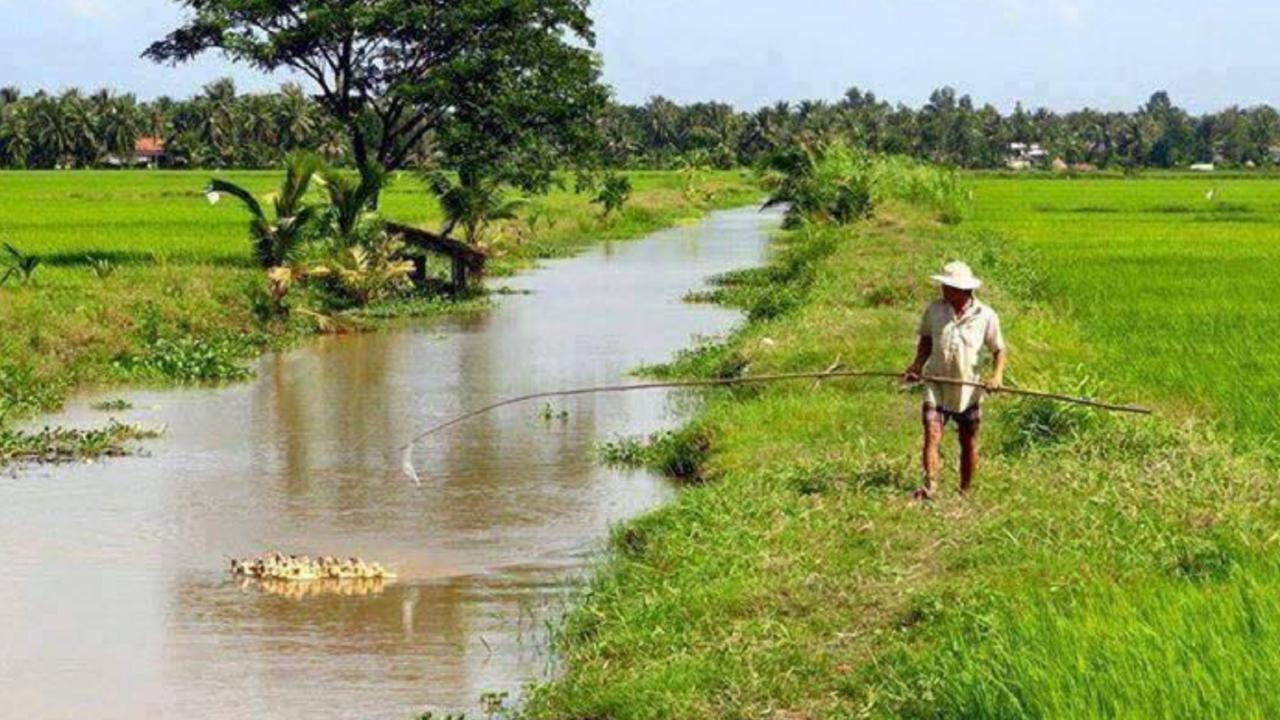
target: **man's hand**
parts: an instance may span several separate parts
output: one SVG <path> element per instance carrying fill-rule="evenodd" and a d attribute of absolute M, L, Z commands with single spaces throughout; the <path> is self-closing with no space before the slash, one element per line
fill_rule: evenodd
<path fill-rule="evenodd" d="M 902 381 L 908 383 L 913 383 L 920 382 L 922 378 L 923 366 L 918 363 L 914 363 L 903 373 Z"/>
<path fill-rule="evenodd" d="M 985 388 L 987 392 L 992 394 L 999 393 L 1002 389 L 1004 384 L 1002 375 L 995 375 L 985 383 Z"/>

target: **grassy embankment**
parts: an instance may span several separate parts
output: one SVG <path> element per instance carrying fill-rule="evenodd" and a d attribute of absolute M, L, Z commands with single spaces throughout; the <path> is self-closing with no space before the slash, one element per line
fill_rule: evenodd
<path fill-rule="evenodd" d="M 917 397 L 880 382 L 831 382 L 822 387 L 778 386 L 711 396 L 692 425 L 654 454 L 670 466 L 675 455 L 699 459 L 699 476 L 668 507 L 616 530 L 612 557 L 562 631 L 565 677 L 533 693 L 528 712 L 534 718 L 1117 717 L 1271 717 L 1280 710 L 1280 602 L 1271 590 L 1280 576 L 1274 557 L 1279 506 L 1268 419 L 1240 389 L 1269 387 L 1275 375 L 1238 378 L 1237 354 L 1274 369 L 1280 347 L 1264 336 L 1262 262 L 1275 253 L 1260 237 L 1276 218 L 1266 184 L 1221 184 L 1223 209 L 1206 208 L 1202 180 L 1063 183 L 992 180 L 978 183 L 976 217 L 960 227 L 942 227 L 916 209 L 897 207 L 856 228 L 788 233 L 771 269 L 732 275 L 721 297 L 750 309 L 752 320 L 726 343 L 681 356 L 671 370 L 696 375 L 823 368 L 838 358 L 850 366 L 893 369 L 908 362 L 918 309 L 934 295 L 925 278 L 946 258 L 967 257 L 989 280 L 984 297 L 1002 312 L 1013 355 L 1013 385 L 1086 391 L 1154 404 L 1161 414 L 1150 420 L 1108 416 L 1006 397 L 991 401 L 985 432 L 986 462 L 974 498 L 956 497 L 953 456 L 943 498 L 924 507 L 905 500 L 916 482 Z"/>
<path fill-rule="evenodd" d="M 266 320 L 260 311 L 265 277 L 252 261 L 247 231 L 248 217 L 237 201 L 208 206 L 202 191 L 212 172 L 0 172 L 0 239 L 42 260 L 29 287 L 12 280 L 0 290 L 0 429 L 9 421 L 58 406 L 72 389 L 89 385 L 217 381 L 244 377 L 244 360 L 315 329 L 305 317 L 285 326 Z M 699 216 L 708 209 L 752 203 L 759 194 L 743 173 L 707 173 L 689 193 L 680 173 L 631 173 L 635 191 L 623 212 L 605 223 L 588 197 L 564 190 L 533 200 L 522 215 L 539 218 L 534 225 L 525 219 L 501 226 L 491 235 L 494 274 L 509 273 L 540 258 L 567 254 L 599 239 L 634 237 Z M 439 209 L 414 177 L 405 175 L 384 194 L 385 215 L 404 222 L 439 224 Z M 459 309 L 459 304 L 421 298 L 369 309 L 364 318 L 426 314 Z M 265 195 L 279 183 L 279 172 L 234 172 L 218 174 Z M 101 278 L 90 258 L 111 264 Z M 23 438 L 7 436 L 16 445 Z"/>

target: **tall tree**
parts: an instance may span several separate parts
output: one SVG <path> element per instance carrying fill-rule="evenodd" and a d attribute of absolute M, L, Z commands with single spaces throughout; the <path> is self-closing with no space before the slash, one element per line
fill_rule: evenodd
<path fill-rule="evenodd" d="M 606 97 L 599 81 L 599 62 L 591 47 L 594 37 L 586 0 L 174 0 L 189 10 L 187 22 L 147 49 L 143 56 L 159 62 L 185 62 L 211 49 L 265 71 L 292 69 L 315 84 L 322 107 L 348 132 L 356 163 L 363 170 L 380 166 L 392 171 L 403 166 L 430 134 L 455 131 L 452 125 L 498 132 L 505 146 L 527 148 L 538 143 L 580 139 Z"/>

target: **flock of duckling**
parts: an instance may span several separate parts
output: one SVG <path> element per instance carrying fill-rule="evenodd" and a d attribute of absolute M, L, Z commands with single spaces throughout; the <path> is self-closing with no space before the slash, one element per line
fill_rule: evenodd
<path fill-rule="evenodd" d="M 382 595 L 389 582 L 380 578 L 366 579 L 323 579 L 302 582 L 289 580 L 265 579 L 256 579 L 243 575 L 237 581 L 242 591 L 263 593 L 295 600 L 325 596 L 359 597 Z"/>
<path fill-rule="evenodd" d="M 330 580 L 387 580 L 396 578 L 395 574 L 377 562 L 368 562 L 356 557 L 343 559 L 327 556 L 314 558 L 304 555 L 290 555 L 274 552 L 251 558 L 239 559 L 233 558 L 230 562 L 230 570 L 234 576 L 262 580 L 295 581 Z"/>

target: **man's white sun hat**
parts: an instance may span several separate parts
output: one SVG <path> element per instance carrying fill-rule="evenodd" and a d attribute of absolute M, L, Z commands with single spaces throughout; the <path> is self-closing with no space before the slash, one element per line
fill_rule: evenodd
<path fill-rule="evenodd" d="M 942 274 L 932 276 L 932 279 L 942 285 L 962 290 L 975 290 L 981 287 L 982 283 L 974 274 L 969 265 L 960 261 L 954 261 L 945 265 Z"/>

